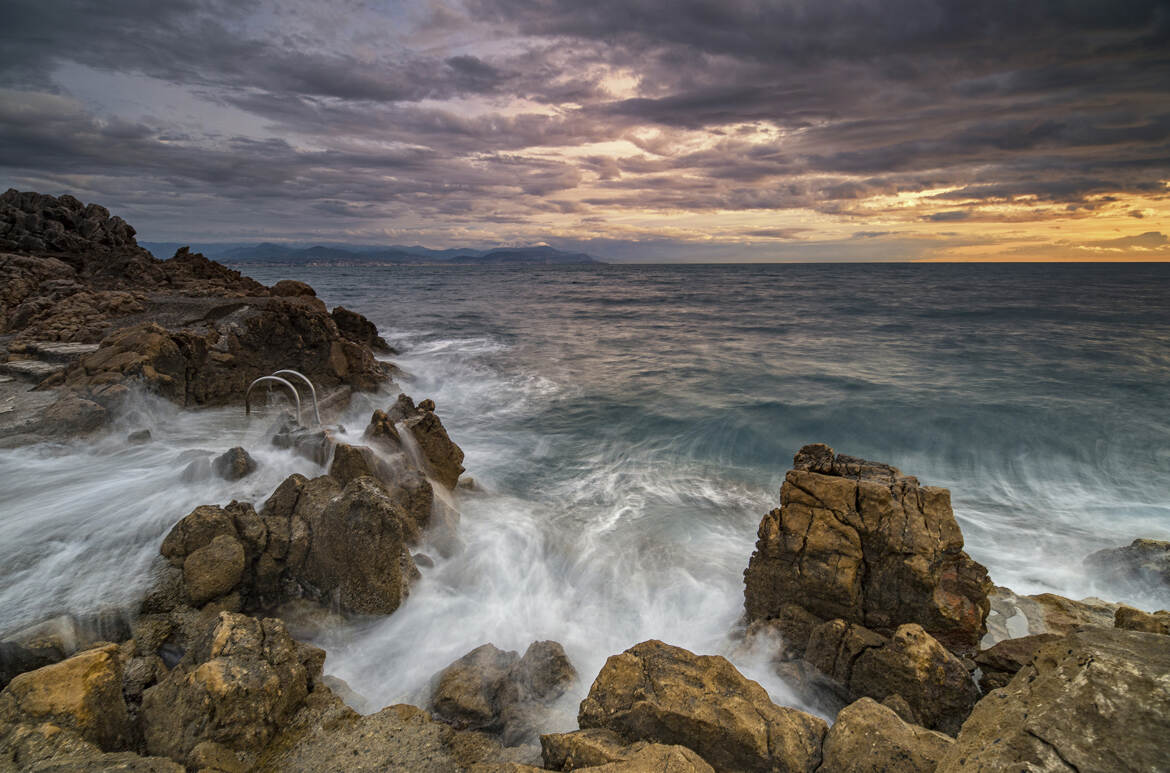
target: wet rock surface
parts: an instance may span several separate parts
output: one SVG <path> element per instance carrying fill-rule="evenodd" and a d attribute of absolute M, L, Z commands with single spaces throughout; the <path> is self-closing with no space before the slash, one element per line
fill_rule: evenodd
<path fill-rule="evenodd" d="M 453 663 L 437 675 L 430 699 L 430 707 L 436 717 L 458 729 L 481 730 L 499 735 L 506 746 L 513 746 L 535 740 L 539 729 L 537 724 L 549 706 L 578 680 L 577 673 L 558 642 L 540 641 L 530 645 L 522 657 L 513 651 L 502 651 L 490 644 L 482 645 Z"/>
<path fill-rule="evenodd" d="M 826 736 L 823 747 L 823 761 L 819 770 L 823 773 L 884 773 L 888 771 L 899 771 L 905 773 L 932 773 L 955 742 L 949 736 L 905 722 L 892 710 L 868 698 L 863 698 L 841 710 Z"/>
<path fill-rule="evenodd" d="M 652 639 L 608 659 L 580 707 L 578 718 L 581 729 L 600 728 L 612 731 L 629 743 L 640 741 L 688 747 L 718 771 L 788 770 L 813 772 L 821 762 L 821 743 L 828 728 L 823 720 L 796 710 L 775 706 L 761 686 L 743 677 L 730 663 L 720 656 L 699 656 Z"/>
<path fill-rule="evenodd" d="M 937 769 L 942 773 L 962 771 L 1020 770 L 1081 771 L 1164 770 L 1170 729 L 1170 647 L 1163 636 L 1139 632 L 1087 628 L 1041 646 L 1033 658 L 1004 688 L 995 690 L 981 700 L 959 734 L 955 745 Z"/>
<path fill-rule="evenodd" d="M 843 619 L 889 636 L 898 625 L 915 622 L 950 649 L 962 654 L 974 653 L 985 630 L 984 620 L 989 609 L 987 594 L 992 587 L 985 569 L 962 552 L 963 538 L 951 509 L 948 490 L 919 485 L 917 480 L 887 465 L 836 454 L 826 445 L 809 445 L 798 451 L 781 491 L 781 507 L 765 516 L 759 527 L 759 539 L 745 575 L 745 607 L 750 620 L 779 618 L 785 606 L 796 605 L 821 620 Z"/>

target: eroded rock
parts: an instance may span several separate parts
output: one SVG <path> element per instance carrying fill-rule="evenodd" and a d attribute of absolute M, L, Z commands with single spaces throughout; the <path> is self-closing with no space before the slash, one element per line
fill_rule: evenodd
<path fill-rule="evenodd" d="M 893 711 L 868 698 L 863 698 L 841 710 L 826 736 L 823 747 L 823 761 L 819 770 L 823 773 L 886 773 L 893 770 L 902 773 L 933 773 L 942 759 L 954 744 L 954 738 L 905 722 Z"/>
<path fill-rule="evenodd" d="M 729 662 L 719 656 L 700 656 L 652 639 L 608 659 L 580 707 L 578 718 L 581 729 L 602 728 L 613 731 L 629 744 L 638 741 L 687 746 L 718 771 L 815 771 L 821 760 L 821 744 L 828 726 L 818 718 L 793 709 L 775 706 L 761 686 L 743 677 Z"/>

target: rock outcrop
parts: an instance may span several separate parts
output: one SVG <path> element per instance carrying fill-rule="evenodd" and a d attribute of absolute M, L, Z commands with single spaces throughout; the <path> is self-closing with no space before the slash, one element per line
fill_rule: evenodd
<path fill-rule="evenodd" d="M 543 711 L 577 681 L 577 673 L 558 642 L 540 641 L 531 644 L 521 658 L 515 651 L 502 651 L 490 644 L 482 645 L 454 662 L 437 675 L 430 699 L 430 708 L 436 717 L 459 729 L 481 730 L 500 735 L 505 745 L 514 746 L 535 739 Z"/>
<path fill-rule="evenodd" d="M 828 725 L 810 714 L 774 705 L 760 685 L 743 677 L 730 663 L 720 656 L 697 656 L 687 650 L 651 640 L 609 658 L 580 707 L 578 718 L 581 729 L 600 728 L 612 731 L 629 744 L 639 741 L 688 747 L 718 771 L 815 771 L 821 760 L 821 745 Z"/>
<path fill-rule="evenodd" d="M 1038 649 L 1061 638 L 1058 634 L 1038 634 L 1004 640 L 977 654 L 974 659 L 981 671 L 979 684 L 985 693 L 1004 686 L 1013 678 L 1018 671 L 1031 661 Z"/>
<path fill-rule="evenodd" d="M 1170 542 L 1150 539 L 1136 539 L 1128 546 L 1102 550 L 1094 553 L 1084 559 L 1084 565 L 1094 579 L 1110 587 L 1155 599 L 1160 603 L 1170 604 Z"/>
<path fill-rule="evenodd" d="M 1166 635 L 1170 635 L 1170 611 L 1162 610 L 1153 613 L 1149 613 L 1122 604 L 1116 611 L 1114 623 L 1116 628 Z"/>
<path fill-rule="evenodd" d="M 759 528 L 759 539 L 745 575 L 745 607 L 750 620 L 781 618 L 792 604 L 823 621 L 841 619 L 889 635 L 901 624 L 915 623 L 956 653 L 973 654 L 983 634 L 991 586 L 986 570 L 963 552 L 963 538 L 953 514 L 948 490 L 926 486 L 890 466 L 841 455 L 824 445 L 809 445 L 798 451 L 781 491 L 781 508 L 766 515 Z"/>
<path fill-rule="evenodd" d="M 658 744 L 641 741 L 629 744 L 612 731 L 594 728 L 567 733 L 541 735 L 542 757 L 545 769 L 557 771 L 593 771 L 597 773 L 713 773 L 711 766 L 697 754 L 685 746 Z"/>
<path fill-rule="evenodd" d="M 1019 596 L 1006 587 L 995 587 L 989 595 L 991 610 L 987 618 L 988 631 L 983 643 L 985 647 L 1003 640 L 1031 635 L 1048 634 L 1064 635 L 1085 626 L 1111 627 L 1119 604 L 1092 597 L 1079 600 L 1075 600 L 1050 593 L 1045 593 L 1027 596 Z"/>
<path fill-rule="evenodd" d="M 406 394 L 400 394 L 395 404 L 385 411 L 375 411 L 365 432 L 365 437 L 373 442 L 389 445 L 393 449 L 421 457 L 424 466 L 433 478 L 449 489 L 453 489 L 464 470 L 462 463 L 464 456 L 462 450 L 453 443 L 435 412 L 435 403 L 430 400 L 424 400 L 417 406 Z M 400 433 L 400 427 L 406 431 Z"/>
<path fill-rule="evenodd" d="M 933 773 L 955 742 L 948 736 L 905 722 L 892 710 L 868 698 L 863 698 L 841 710 L 825 738 L 822 753 L 821 773 L 884 773 L 895 771 L 902 773 Z"/>
<path fill-rule="evenodd" d="M 956 743 L 938 768 L 939 773 L 1003 770 L 1086 771 L 1150 771 L 1166 769 L 1170 721 L 1170 649 L 1164 636 L 1121 630 L 1085 629 L 1042 645 L 1031 660 L 1003 689 L 995 690 L 981 700 L 959 734 Z"/>
<path fill-rule="evenodd" d="M 325 653 L 293 642 L 279 620 L 255 618 L 224 612 L 161 682 L 145 690 L 142 703 L 142 724 L 146 751 L 184 764 L 193 750 L 201 743 L 212 742 L 235 752 L 253 753 L 262 748 L 291 717 L 307 696 L 313 679 L 319 677 Z"/>
<path fill-rule="evenodd" d="M 332 315 L 306 284 L 287 281 L 272 289 L 185 248 L 162 262 L 136 244 L 133 228 L 98 205 L 85 205 L 71 196 L 54 197 L 11 190 L 0 196 L 0 336 L 8 337 L 7 352 L 0 351 L 0 364 L 47 388 L 64 387 L 75 403 L 62 402 L 53 413 L 0 431 L 28 437 L 89 431 L 105 422 L 106 412 L 133 388 L 140 386 L 184 406 L 222 404 L 240 400 L 250 381 L 281 368 L 293 368 L 309 375 L 325 392 L 343 390 L 371 391 L 389 380 L 391 367 L 375 359 L 374 351 L 389 351 L 371 323 L 357 312 L 339 308 Z M 50 341 L 98 345 L 95 350 L 53 367 L 28 354 Z M 30 410 L 43 411 L 44 405 L 25 400 Z"/>

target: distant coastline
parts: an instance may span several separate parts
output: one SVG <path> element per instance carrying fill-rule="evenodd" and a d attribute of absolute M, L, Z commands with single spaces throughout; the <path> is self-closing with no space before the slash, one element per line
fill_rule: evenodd
<path fill-rule="evenodd" d="M 316 246 L 301 248 L 272 243 L 250 244 L 229 244 L 191 245 L 194 249 L 213 259 L 230 263 L 273 263 L 307 265 L 343 265 L 347 266 L 402 265 L 561 265 L 600 264 L 604 262 L 589 254 L 564 251 L 545 245 L 518 248 L 508 247 L 488 249 L 461 248 L 434 250 L 418 246 Z M 141 242 L 156 258 L 165 259 L 186 245 L 166 242 Z"/>

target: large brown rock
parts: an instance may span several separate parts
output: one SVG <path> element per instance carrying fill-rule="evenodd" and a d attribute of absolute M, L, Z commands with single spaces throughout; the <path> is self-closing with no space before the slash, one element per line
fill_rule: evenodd
<path fill-rule="evenodd" d="M 194 551 L 184 559 L 183 574 L 187 592 L 192 604 L 199 606 L 214 598 L 227 594 L 238 585 L 244 574 L 246 558 L 244 548 L 236 538 L 226 535 L 219 535 L 206 545 Z"/>
<path fill-rule="evenodd" d="M 927 727 L 954 735 L 979 698 L 979 692 L 964 664 L 919 626 L 912 624 L 900 626 L 889 639 L 857 625 L 837 620 L 824 624 L 813 633 L 804 659 L 846 687 L 851 698 L 869 697 L 881 701 L 891 696 L 900 696 Z"/>
<path fill-rule="evenodd" d="M 127 773 L 184 773 L 185 767 L 167 759 L 156 757 L 144 757 L 131 752 L 105 752 L 73 731 L 50 723 L 21 723 L 5 725 L 0 718 L 0 770 L 28 773 L 106 773 L 110 771 L 123 771 Z"/>
<path fill-rule="evenodd" d="M 925 486 L 890 466 L 841 455 L 824 445 L 810 445 L 798 451 L 781 491 L 781 508 L 766 515 L 759 528 L 757 545 L 745 574 L 745 605 L 749 620 L 776 618 L 786 605 L 798 605 L 823 620 L 844 619 L 887 635 L 903 623 L 916 623 L 949 648 L 965 654 L 974 652 L 983 634 L 991 586 L 986 570 L 963 552 L 963 538 L 952 511 L 947 489 Z"/>
<path fill-rule="evenodd" d="M 991 610 L 988 616 L 988 633 L 984 643 L 985 647 L 1004 640 L 1028 635 L 1051 634 L 1064 635 L 1085 626 L 1111 627 L 1119 604 L 1092 597 L 1079 600 L 1075 600 L 1049 593 L 1026 596 L 1019 596 L 1006 587 L 995 587 L 989 595 Z"/>
<path fill-rule="evenodd" d="M 26 723 L 38 724 L 46 722 L 75 731 L 79 736 L 106 751 L 112 751 L 126 748 L 131 736 L 125 701 L 122 694 L 123 670 L 117 646 L 111 645 L 85 651 L 64 661 L 16 676 L 0 694 L 0 703 L 8 703 L 7 709 L 0 707 L 0 714 L 12 713 Z"/>
<path fill-rule="evenodd" d="M 863 698 L 845 707 L 837 716 L 836 721 L 827 733 L 823 746 L 823 761 L 818 773 L 884 773 L 895 771 L 902 773 L 934 773 L 939 763 L 954 744 L 954 738 L 905 722 L 893 711 L 868 698 Z"/>
<path fill-rule="evenodd" d="M 430 706 L 436 717 L 460 729 L 482 730 L 499 734 L 506 745 L 513 746 L 534 739 L 542 710 L 559 697 L 577 680 L 577 674 L 559 643 L 550 640 L 531 643 L 522 658 L 514 651 L 502 651 L 490 644 L 482 645 L 451 664 L 438 674 L 431 695 Z"/>
<path fill-rule="evenodd" d="M 1150 633 L 1088 628 L 1044 645 L 1006 687 L 993 691 L 981 700 L 959 734 L 955 745 L 938 768 L 938 772 L 1025 770 L 1062 771 L 1165 771 L 1170 731 L 1170 648 L 1165 637 Z"/>
<path fill-rule="evenodd" d="M 1170 635 L 1170 611 L 1163 610 L 1152 613 L 1148 613 L 1129 606 L 1122 605 L 1117 610 L 1115 616 L 1115 627 L 1121 629 L 1132 630 L 1165 635 Z"/>
<path fill-rule="evenodd" d="M 821 760 L 821 744 L 828 726 L 818 718 L 793 709 L 775 706 L 760 685 L 744 677 L 725 659 L 718 656 L 700 656 L 652 639 L 608 659 L 579 709 L 579 727 L 609 729 L 630 743 L 638 741 L 687 746 L 718 771 L 815 771 Z"/>
<path fill-rule="evenodd" d="M 141 711 L 141 721 L 147 752 L 183 763 L 200 742 L 211 741 L 235 751 L 255 752 L 261 749 L 296 711 L 308 694 L 311 681 L 320 676 L 320 651 L 302 648 L 290 638 L 280 620 L 261 620 L 224 611 L 164 679 L 144 692 Z"/>

